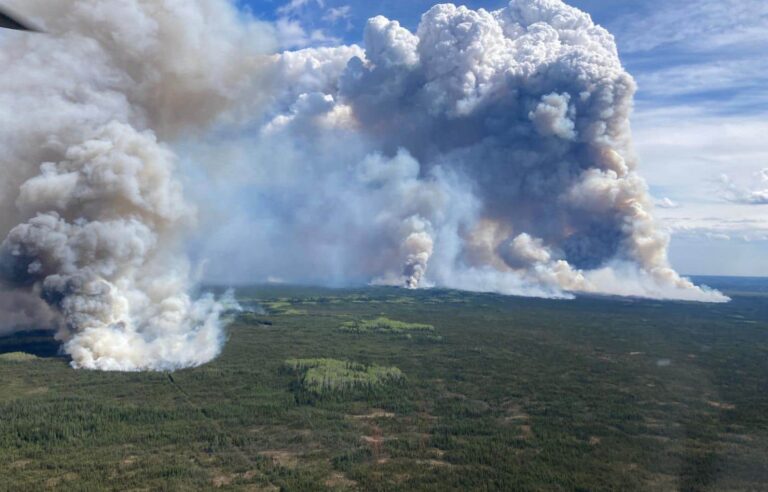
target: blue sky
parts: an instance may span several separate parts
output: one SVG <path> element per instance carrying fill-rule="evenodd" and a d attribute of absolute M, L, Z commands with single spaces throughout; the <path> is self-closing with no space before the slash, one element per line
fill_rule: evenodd
<path fill-rule="evenodd" d="M 643 176 L 647 179 L 658 202 L 657 217 L 673 232 L 672 263 L 685 274 L 768 275 L 768 94 L 768 0 L 573 0 L 566 2 L 585 11 L 615 35 L 623 62 L 639 83 L 633 126 Z M 400 21 L 404 26 L 415 30 L 421 14 L 436 2 L 429 0 L 239 0 L 240 7 L 250 10 L 254 16 L 277 23 L 286 49 L 322 44 L 361 43 L 365 20 L 379 14 Z M 498 9 L 506 4 L 500 0 L 475 0 L 462 3 L 471 8 Z"/>

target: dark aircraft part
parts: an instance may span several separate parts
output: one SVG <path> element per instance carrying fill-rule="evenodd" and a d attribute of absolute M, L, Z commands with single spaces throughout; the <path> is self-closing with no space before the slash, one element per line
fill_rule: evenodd
<path fill-rule="evenodd" d="M 0 6 L 0 28 L 4 28 L 9 29 L 25 31 L 38 32 L 40 29 L 35 28 L 32 24 L 22 20 L 16 15 L 11 13 L 6 9 Z"/>

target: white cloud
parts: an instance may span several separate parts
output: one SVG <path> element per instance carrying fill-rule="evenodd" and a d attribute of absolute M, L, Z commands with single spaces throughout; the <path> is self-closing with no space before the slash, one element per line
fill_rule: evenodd
<path fill-rule="evenodd" d="M 710 104 L 721 107 L 726 104 L 744 106 L 762 101 L 768 108 L 768 57 L 759 57 L 724 60 L 720 59 L 698 63 L 679 65 L 636 74 L 641 97 L 647 100 L 702 94 L 716 92 L 725 93 L 712 100 Z"/>
<path fill-rule="evenodd" d="M 678 238 L 689 238 L 729 240 L 736 240 L 749 242 L 758 241 L 768 241 L 768 221 L 758 216 L 746 216 L 749 218 L 737 219 L 724 217 L 721 210 L 703 208 L 688 214 L 666 214 L 662 222 L 669 232 Z M 716 216 L 706 216 L 707 213 L 714 213 Z"/>
<path fill-rule="evenodd" d="M 286 50 L 309 47 L 341 45 L 341 40 L 323 29 L 316 28 L 313 20 L 317 15 L 309 15 L 315 11 L 309 8 L 314 6 L 320 9 L 325 9 L 325 0 L 292 0 L 277 9 L 278 18 L 275 24 L 278 40 L 281 48 Z M 330 8 L 329 12 L 338 11 L 333 15 L 343 15 L 343 7 L 338 9 Z"/>
<path fill-rule="evenodd" d="M 756 108 L 768 107 L 768 44 L 768 3 L 764 0 L 679 0 L 672 2 L 649 0 L 646 8 L 637 8 L 611 24 L 624 60 L 632 68 L 640 89 L 638 95 L 641 106 L 657 106 L 692 102 L 713 113 L 740 113 L 755 112 Z"/>
<path fill-rule="evenodd" d="M 701 107 L 679 106 L 663 109 L 649 109 L 638 112 L 633 120 L 636 149 L 640 160 L 640 169 L 657 196 L 666 197 L 656 203 L 655 215 L 672 235 L 670 257 L 675 267 L 687 273 L 722 274 L 726 273 L 747 275 L 768 274 L 768 264 L 759 261 L 749 262 L 742 257 L 747 256 L 754 260 L 759 251 L 765 251 L 768 246 L 768 216 L 764 207 L 745 204 L 743 200 L 724 200 L 721 175 L 726 174 L 730 182 L 739 183 L 741 195 L 768 187 L 766 170 L 756 174 L 755 170 L 764 169 L 768 160 L 768 119 L 765 115 L 751 116 L 736 115 L 716 116 L 703 103 Z M 680 207 L 664 206 L 667 199 Z M 752 189 L 745 183 L 753 183 Z"/>
<path fill-rule="evenodd" d="M 641 169 L 653 189 L 661 190 L 673 200 L 686 204 L 719 202 L 717 181 L 720 175 L 725 174 L 739 181 L 753 180 L 755 170 L 762 169 L 768 161 L 768 141 L 764 138 L 768 133 L 768 119 L 764 116 L 712 116 L 703 108 L 678 106 L 669 109 L 645 110 L 637 113 L 633 119 L 633 128 Z"/>
<path fill-rule="evenodd" d="M 288 3 L 282 6 L 277 9 L 277 13 L 280 15 L 286 16 L 295 14 L 311 4 L 316 4 L 322 8 L 325 6 L 324 0 L 290 0 Z"/>
<path fill-rule="evenodd" d="M 655 206 L 659 208 L 671 209 L 678 208 L 682 205 L 674 201 L 667 197 L 655 200 Z"/>
<path fill-rule="evenodd" d="M 659 2 L 652 6 L 653 14 L 644 16 L 635 13 L 625 17 L 615 26 L 622 34 L 619 38 L 620 49 L 627 53 L 644 52 L 667 45 L 675 45 L 699 52 L 738 46 L 753 52 L 759 52 L 761 46 L 768 46 L 768 40 L 765 33 L 768 29 L 768 3 L 764 0 L 684 0 L 673 2 Z"/>
<path fill-rule="evenodd" d="M 722 186 L 721 193 L 721 197 L 726 200 L 731 202 L 752 205 L 768 205 L 768 169 L 764 169 L 757 174 L 756 172 L 754 177 L 763 182 L 758 187 L 738 184 L 728 175 L 723 173 L 720 177 L 720 182 Z"/>
<path fill-rule="evenodd" d="M 287 18 L 280 18 L 275 22 L 276 36 L 281 47 L 285 49 L 290 49 L 303 48 L 309 46 L 327 46 L 339 44 L 339 39 L 328 35 L 325 31 L 318 29 L 307 31 L 299 21 Z"/>
<path fill-rule="evenodd" d="M 329 8 L 323 17 L 324 21 L 332 23 L 335 23 L 341 20 L 349 19 L 351 15 L 351 5 L 344 5 L 344 6 Z"/>

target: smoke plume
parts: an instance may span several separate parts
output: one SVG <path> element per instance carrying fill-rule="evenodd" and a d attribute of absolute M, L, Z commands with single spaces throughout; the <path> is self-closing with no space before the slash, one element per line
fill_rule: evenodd
<path fill-rule="evenodd" d="M 191 299 L 189 265 L 183 254 L 184 232 L 195 224 L 195 208 L 185 200 L 177 173 L 177 158 L 169 143 L 183 133 L 205 131 L 215 118 L 234 105 L 233 95 L 251 85 L 267 39 L 265 28 L 243 22 L 234 7 L 224 0 L 203 0 L 184 2 L 105 0 L 58 1 L 24 0 L 16 8 L 45 26 L 46 35 L 0 33 L 0 121 L 2 227 L 2 288 L 0 302 L 4 308 L 0 330 L 54 326 L 73 367 L 109 370 L 159 370 L 204 364 L 219 353 L 223 338 L 219 317 L 222 306 L 211 298 Z"/>
<path fill-rule="evenodd" d="M 621 65 L 613 37 L 586 14 L 557 0 L 514 0 L 495 13 L 442 3 L 425 13 L 415 33 L 382 16 L 370 19 L 364 33 L 365 50 L 355 47 L 308 49 L 274 57 L 274 88 L 265 120 L 252 120 L 245 131 L 229 128 L 226 140 L 190 146 L 189 155 L 231 155 L 240 193 L 227 208 L 230 220 L 203 247 L 209 257 L 235 258 L 249 275 L 324 283 L 372 282 L 414 287 L 439 286 L 551 297 L 567 297 L 579 292 L 723 302 L 722 294 L 697 287 L 671 269 L 667 256 L 669 238 L 655 223 L 646 182 L 638 175 L 629 122 L 636 84 Z M 214 278 L 234 281 L 229 266 L 213 262 L 210 272 Z M 218 175 L 218 195 L 234 180 Z M 244 237 L 241 230 L 259 230 Z"/>
<path fill-rule="evenodd" d="M 269 278 L 337 285 L 368 283 L 420 287 L 438 286 L 546 297 L 569 297 L 579 292 L 706 301 L 726 301 L 721 294 L 695 286 L 671 269 L 667 257 L 668 236 L 656 226 L 645 181 L 638 175 L 629 122 L 635 85 L 620 63 L 613 37 L 583 13 L 557 0 L 515 0 L 494 13 L 441 3 L 425 13 L 415 33 L 384 17 L 371 18 L 364 31 L 364 46 L 323 47 L 275 54 L 274 27 L 251 19 L 226 0 L 28 0 L 11 5 L 51 34 L 0 33 L 0 173 L 2 282 L 0 332 L 52 325 L 75 367 L 114 370 L 160 370 L 203 364 L 217 355 L 222 344 L 221 303 L 209 297 L 194 300 L 188 253 L 207 264 L 207 281 L 251 283 Z"/>

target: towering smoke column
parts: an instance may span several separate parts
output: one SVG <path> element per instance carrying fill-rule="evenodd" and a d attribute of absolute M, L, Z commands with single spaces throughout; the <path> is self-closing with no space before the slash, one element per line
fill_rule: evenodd
<path fill-rule="evenodd" d="M 162 370 L 204 364 L 219 353 L 223 339 L 219 318 L 221 305 L 210 298 L 194 301 L 187 293 L 191 286 L 181 241 L 185 230 L 195 223 L 195 209 L 185 201 L 177 175 L 177 158 L 169 146 L 160 142 L 191 131 L 201 131 L 232 104 L 235 93 L 250 85 L 260 58 L 255 49 L 265 44 L 259 25 L 243 23 L 237 11 L 225 0 L 194 0 L 179 2 L 128 0 L 24 0 L 17 8 L 44 25 L 50 35 L 0 34 L 0 174 L 2 249 L 2 287 L 0 303 L 5 308 L 0 329 L 59 326 L 57 334 L 74 367 L 109 370 Z"/>
<path fill-rule="evenodd" d="M 565 291 L 583 291 L 716 299 L 675 274 L 666 260 L 667 237 L 657 230 L 649 213 L 651 204 L 644 181 L 636 174 L 629 123 L 635 83 L 622 68 L 612 35 L 593 24 L 589 16 L 556 0 L 516 0 L 498 12 L 476 11 L 448 4 L 436 6 L 424 15 L 415 35 L 381 16 L 370 20 L 366 32 L 367 60 L 353 59 L 342 78 L 341 95 L 363 128 L 385 152 L 404 147 L 421 163 L 423 174 L 445 167 L 469 182 L 481 205 L 477 218 L 459 233 L 465 248 L 447 265 L 435 265 L 434 277 L 438 282 L 461 287 L 465 281 L 481 286 L 489 270 Z M 624 285 L 606 285 L 606 270 L 632 270 L 634 279 L 620 279 Z"/>
<path fill-rule="evenodd" d="M 365 30 L 365 53 L 354 48 L 314 49 L 284 54 L 276 59 L 279 84 L 261 135 L 228 144 L 247 145 L 252 154 L 266 156 L 249 190 L 262 210 L 274 210 L 280 221 L 246 212 L 240 220 L 263 232 L 261 248 L 271 252 L 269 262 L 255 261 L 255 270 L 293 280 L 323 281 L 332 278 L 390 283 L 411 287 L 436 285 L 519 294 L 561 297 L 580 292 L 710 301 L 726 300 L 721 294 L 696 287 L 671 269 L 667 258 L 668 236 L 654 224 L 647 186 L 636 170 L 629 120 L 636 84 L 620 63 L 613 37 L 584 13 L 557 0 L 512 0 L 506 8 L 493 12 L 441 4 L 425 13 L 415 34 L 382 16 L 371 19 Z M 221 244 L 212 246 L 213 252 L 230 251 Z"/>

